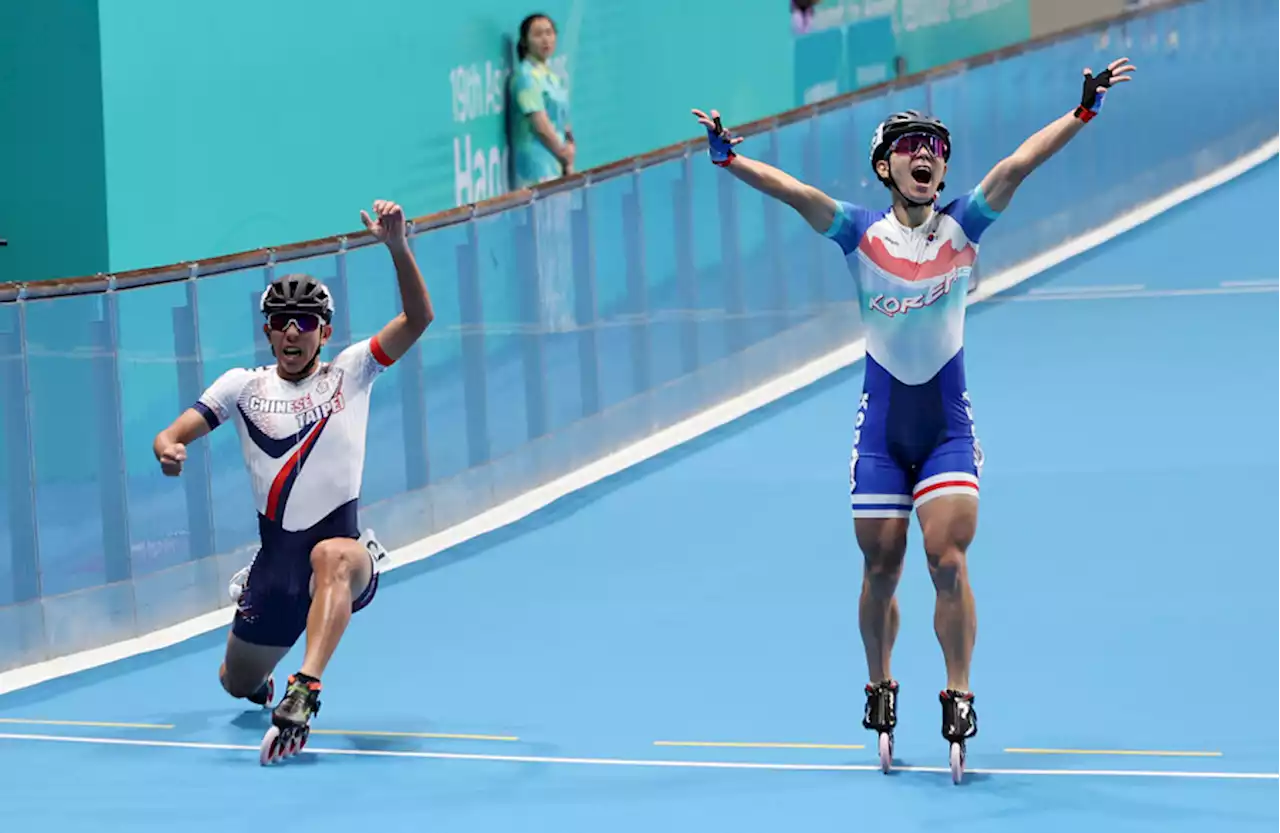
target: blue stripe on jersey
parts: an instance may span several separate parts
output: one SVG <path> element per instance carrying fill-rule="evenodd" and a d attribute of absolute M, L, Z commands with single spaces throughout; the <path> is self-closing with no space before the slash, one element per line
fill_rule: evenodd
<path fill-rule="evenodd" d="M 202 402 L 198 401 L 192 406 L 194 410 L 201 414 L 211 431 L 219 426 L 220 421 L 216 413 Z"/>
<path fill-rule="evenodd" d="M 260 429 L 250 418 L 242 406 L 237 405 L 240 409 L 243 423 L 251 439 L 262 451 L 271 457 L 277 459 L 290 452 L 305 436 L 308 427 L 301 428 L 296 434 L 279 439 L 272 438 Z"/>
<path fill-rule="evenodd" d="M 285 515 L 285 509 L 294 486 L 302 468 L 314 449 L 321 433 L 327 424 L 330 418 L 326 417 L 316 424 L 311 432 L 306 438 L 296 463 L 288 468 L 283 480 L 277 484 L 273 484 L 273 492 L 279 488 L 274 507 L 268 501 L 268 510 L 274 508 L 274 513 L 268 515 L 269 519 L 282 522 Z"/>

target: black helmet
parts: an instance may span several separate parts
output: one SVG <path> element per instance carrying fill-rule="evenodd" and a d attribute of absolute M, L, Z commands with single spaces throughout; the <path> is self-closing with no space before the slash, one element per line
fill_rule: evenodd
<path fill-rule="evenodd" d="M 901 136 L 911 133 L 927 133 L 941 138 L 946 144 L 947 149 L 943 160 L 949 160 L 950 148 L 950 133 L 944 124 L 935 117 L 924 115 L 915 110 L 907 110 L 890 116 L 878 126 L 871 141 L 870 152 L 870 162 L 874 172 L 876 163 L 887 156 L 888 151 L 893 142 Z"/>
<path fill-rule="evenodd" d="M 306 274 L 290 274 L 273 281 L 263 294 L 261 300 L 261 310 L 264 315 L 270 315 L 277 312 L 292 312 L 311 313 L 319 316 L 328 324 L 331 320 L 334 309 L 331 295 L 323 283 Z"/>

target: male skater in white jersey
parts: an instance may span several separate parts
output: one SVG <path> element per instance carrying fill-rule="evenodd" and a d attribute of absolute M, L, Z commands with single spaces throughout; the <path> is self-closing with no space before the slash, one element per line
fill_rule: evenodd
<path fill-rule="evenodd" d="M 408 241 L 403 210 L 394 202 L 376 201 L 373 216 L 360 212 L 366 228 L 387 247 L 395 267 L 404 310 L 372 337 L 351 345 L 327 364 L 318 355 L 332 333 L 333 301 L 325 285 L 309 275 L 291 274 L 275 280 L 262 295 L 263 328 L 276 359 L 275 366 L 227 371 L 188 409 L 156 437 L 152 448 L 166 476 L 180 475 L 187 445 L 230 419 L 238 430 L 257 503 L 261 548 L 252 565 L 240 597 L 219 677 L 228 694 L 266 706 L 274 697 L 273 669 L 305 631 L 306 649 L 300 669 L 290 677 L 287 691 L 273 712 L 273 726 L 263 744 L 263 763 L 298 752 L 306 742 L 310 719 L 318 710 L 322 676 L 353 614 L 371 602 L 377 588 L 377 574 L 370 554 L 361 542 L 357 514 L 364 459 L 370 392 L 375 379 L 414 344 L 434 318 L 431 301 Z"/>
<path fill-rule="evenodd" d="M 876 129 L 870 148 L 870 167 L 892 196 L 892 205 L 876 211 L 841 202 L 771 166 L 739 155 L 733 148 L 743 140 L 724 131 L 717 112 L 692 111 L 708 132 L 710 159 L 742 182 L 793 207 L 818 232 L 839 243 L 857 287 L 867 333 L 866 375 L 854 431 L 850 491 L 856 538 L 865 560 L 859 615 L 869 674 L 864 727 L 879 731 L 882 767 L 890 767 L 898 685 L 890 673 L 890 656 L 899 621 L 895 592 L 902 572 L 911 510 L 917 513 L 936 596 L 934 627 L 945 659 L 947 683 L 941 694 L 943 735 L 951 744 L 953 774 L 962 771 L 965 740 L 978 732 L 968 676 L 976 631 L 976 611 L 966 569 L 967 550 L 976 531 L 981 451 L 975 435 L 963 364 L 963 325 L 968 281 L 983 231 L 1004 211 L 1023 179 L 1061 149 L 1097 115 L 1109 87 L 1129 80 L 1134 67 L 1120 58 L 1096 76 L 1085 68 L 1081 103 L 1033 135 L 985 176 L 981 184 L 942 207 L 937 204 L 951 150 L 951 134 L 938 119 L 912 111 L 893 114 Z"/>

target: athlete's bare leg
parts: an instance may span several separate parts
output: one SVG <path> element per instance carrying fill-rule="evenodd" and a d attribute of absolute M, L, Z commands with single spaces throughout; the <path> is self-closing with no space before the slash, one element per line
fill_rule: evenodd
<path fill-rule="evenodd" d="M 870 682 L 882 682 L 891 679 L 890 660 L 899 625 L 899 611 L 895 593 L 903 568 L 909 522 L 908 518 L 855 518 L 855 534 L 864 558 L 864 571 L 859 607 L 859 625 L 866 655 Z"/>
<path fill-rule="evenodd" d="M 948 680 L 947 689 L 968 693 L 970 665 L 976 636 L 976 609 L 967 571 L 967 550 L 973 540 L 976 530 L 978 503 L 976 498 L 966 495 L 946 495 L 919 506 L 917 510 L 930 572 L 936 590 L 935 631 L 944 655 Z"/>
<path fill-rule="evenodd" d="M 367 588 L 373 576 L 371 558 L 364 546 L 356 540 L 340 538 L 322 541 L 312 550 L 311 559 L 313 574 L 311 585 L 312 597 L 307 623 L 306 648 L 300 673 L 320 680 L 352 616 L 353 601 Z"/>
<path fill-rule="evenodd" d="M 229 633 L 224 660 L 219 670 L 219 679 L 224 689 L 233 697 L 246 698 L 255 693 L 262 687 L 278 663 L 289 651 L 288 647 L 259 645 L 247 642 Z"/>

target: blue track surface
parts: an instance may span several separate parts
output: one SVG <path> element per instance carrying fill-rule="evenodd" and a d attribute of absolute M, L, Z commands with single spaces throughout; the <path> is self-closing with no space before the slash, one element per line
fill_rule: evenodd
<path fill-rule="evenodd" d="M 864 667 L 855 611 L 861 572 L 847 507 L 847 461 L 861 369 L 840 375 L 473 544 L 390 575 L 373 607 L 358 615 L 326 677 L 318 730 L 481 734 L 518 740 L 313 734 L 311 747 L 359 754 L 307 754 L 269 771 L 255 763 L 266 716 L 226 697 L 215 682 L 223 634 L 0 698 L 0 718 L 159 724 L 171 729 L 12 724 L 0 730 L 46 738 L 0 740 L 0 829 L 226 830 L 237 826 L 304 822 L 315 833 L 356 829 L 458 831 L 844 830 L 891 824 L 896 831 L 951 826 L 982 831 L 1273 830 L 1277 827 L 1277 455 L 1276 161 L 970 314 L 967 354 L 977 425 L 986 453 L 981 524 L 970 558 L 980 620 L 973 678 L 982 722 L 964 787 L 949 783 L 936 694 L 946 678 L 932 628 L 932 590 L 914 529 L 893 671 L 903 684 L 897 751 L 900 765 L 936 771 L 875 772 L 874 737 L 860 729 Z M 641 766 L 640 761 L 853 765 L 867 769 L 793 771 Z M 654 745 L 658 741 L 866 744 L 868 749 L 793 749 Z M 1259 237 L 1223 260 L 1223 240 L 1241 240 L 1240 210 Z M 517 761 L 381 755 L 383 751 L 539 758 Z M 1096 750 L 1211 752 L 1214 756 L 1115 755 Z M 1194 778 L 1170 773 L 1261 773 L 1262 779 Z M 58 742 L 50 738 L 123 738 L 146 745 Z M 1094 755 L 1009 752 L 1008 748 L 1095 750 Z"/>

